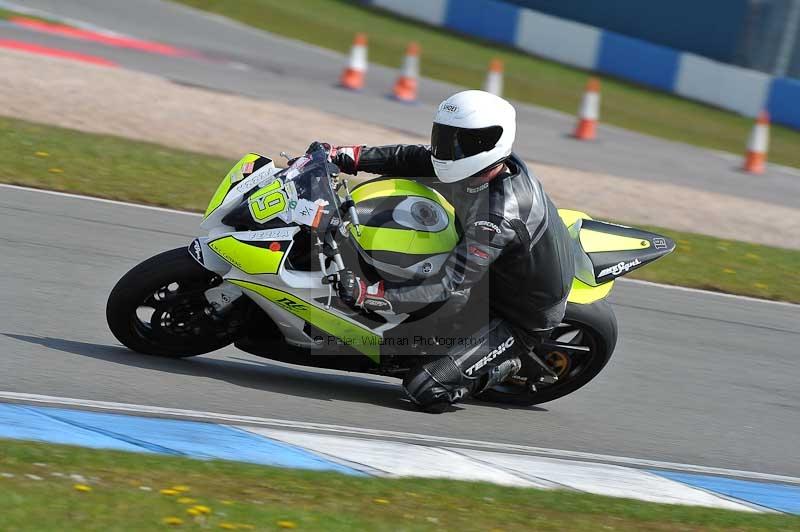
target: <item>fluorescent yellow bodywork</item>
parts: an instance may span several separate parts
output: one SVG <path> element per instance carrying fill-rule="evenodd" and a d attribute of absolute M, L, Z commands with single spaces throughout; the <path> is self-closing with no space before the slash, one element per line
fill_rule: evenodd
<path fill-rule="evenodd" d="M 589 304 L 607 297 L 613 287 L 614 281 L 608 282 L 596 287 L 588 285 L 577 279 L 573 279 L 572 287 L 568 299 L 569 303 L 582 304 Z M 588 215 L 579 211 L 559 209 L 559 214 L 566 226 L 569 227 L 573 225 L 580 219 L 584 219 L 591 220 L 592 218 Z M 586 230 L 582 228 L 579 233 L 581 240 L 581 246 L 585 248 L 583 237 Z M 601 242 L 598 238 L 593 244 L 599 245 Z M 638 249 L 642 246 L 637 245 L 634 249 Z M 603 236 L 613 237 L 613 235 L 605 235 Z M 631 239 L 639 243 L 638 239 Z M 593 230 L 588 232 L 595 233 Z"/>
<path fill-rule="evenodd" d="M 577 220 L 581 219 L 585 219 L 589 220 L 593 219 L 587 214 L 579 211 L 570 210 L 566 209 L 559 209 L 558 211 L 559 215 L 566 226 L 569 227 L 573 225 Z"/>
<path fill-rule="evenodd" d="M 582 247 L 588 253 L 598 252 L 619 251 L 645 249 L 650 247 L 650 241 L 642 239 L 609 234 L 591 230 L 581 229 L 580 234 L 580 239 Z"/>
<path fill-rule="evenodd" d="M 406 179 L 388 179 L 368 182 L 361 185 L 352 191 L 352 198 L 356 203 L 379 197 L 405 196 L 405 195 L 425 197 L 441 204 L 445 209 L 449 215 L 454 215 L 454 209 L 450 203 L 440 194 L 436 191 L 418 182 Z"/>
<path fill-rule="evenodd" d="M 450 252 L 457 245 L 459 237 L 455 227 L 455 214 L 453 206 L 438 192 L 417 182 L 405 179 L 392 179 L 368 182 L 356 188 L 352 193 L 353 200 L 357 203 L 371 199 L 398 196 L 415 196 L 427 198 L 441 205 L 447 214 L 449 222 L 447 227 L 441 231 L 433 233 L 403 229 L 373 227 L 364 225 L 360 226 L 361 234 L 357 234 L 355 227 L 351 228 L 351 234 L 363 249 L 370 251 L 385 251 L 403 253 L 414 255 L 426 255 Z"/>
<path fill-rule="evenodd" d="M 232 186 L 244 178 L 242 171 L 243 166 L 248 163 L 253 163 L 263 156 L 253 153 L 249 153 L 242 158 L 230 171 L 221 182 L 213 196 L 204 214 L 204 218 L 206 218 L 221 205 Z"/>
<path fill-rule="evenodd" d="M 288 200 L 284 192 L 280 190 L 283 186 L 283 181 L 276 179 L 254 194 L 249 198 L 249 209 L 254 220 L 263 223 L 273 218 L 285 210 L 288 204 Z"/>
<path fill-rule="evenodd" d="M 213 241 L 208 244 L 210 248 L 222 258 L 240 270 L 250 275 L 269 274 L 277 274 L 285 252 L 271 250 L 247 244 L 238 240 L 232 236 L 227 236 Z"/>
<path fill-rule="evenodd" d="M 567 302 L 579 304 L 589 304 L 607 297 L 613 287 L 614 281 L 608 282 L 596 287 L 588 285 L 577 279 L 573 279 L 572 287 Z"/>
<path fill-rule="evenodd" d="M 389 251 L 422 255 L 444 253 L 449 253 L 454 248 L 458 241 L 458 235 L 454 228 L 450 230 L 446 229 L 437 233 L 429 233 L 407 229 L 381 228 L 361 225 L 361 235 L 357 236 L 359 244 L 365 249 L 371 251 Z"/>
<path fill-rule="evenodd" d="M 241 280 L 227 279 L 232 283 L 258 294 L 327 333 L 340 339 L 377 363 L 380 359 L 380 349 L 381 337 L 368 329 L 350 322 L 332 313 L 311 304 L 287 292 L 263 285 Z"/>

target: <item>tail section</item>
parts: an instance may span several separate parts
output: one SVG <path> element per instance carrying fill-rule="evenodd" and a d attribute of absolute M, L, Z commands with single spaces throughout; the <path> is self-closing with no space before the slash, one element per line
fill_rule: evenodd
<path fill-rule="evenodd" d="M 561 211 L 562 218 L 568 226 L 575 243 L 576 267 L 576 278 L 587 286 L 594 287 L 600 286 L 656 260 L 672 252 L 677 247 L 671 239 L 651 232 L 601 221 L 593 220 L 584 214 L 573 211 Z"/>

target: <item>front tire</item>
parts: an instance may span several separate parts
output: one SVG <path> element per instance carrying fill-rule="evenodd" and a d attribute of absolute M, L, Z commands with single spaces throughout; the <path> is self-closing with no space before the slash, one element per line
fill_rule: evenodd
<path fill-rule="evenodd" d="M 176 358 L 194 356 L 215 351 L 230 344 L 238 337 L 242 322 L 240 312 L 235 308 L 223 317 L 215 317 L 203 293 L 208 289 L 221 283 L 222 279 L 217 275 L 205 269 L 192 258 L 186 248 L 177 248 L 152 257 L 133 268 L 120 279 L 109 296 L 106 311 L 107 322 L 112 333 L 123 345 L 138 353 Z"/>
<path fill-rule="evenodd" d="M 547 402 L 563 397 L 581 388 L 598 375 L 608 362 L 615 348 L 618 334 L 616 317 L 610 304 L 605 299 L 586 305 L 568 303 L 563 323 L 553 331 L 553 339 L 570 344 L 590 347 L 589 353 L 556 351 L 536 354 L 559 375 L 559 380 L 553 384 L 545 385 L 536 383 L 536 391 L 532 390 L 525 376 L 526 361 L 523 361 L 523 370 L 509 381 L 503 383 L 476 396 L 479 400 L 522 406 L 530 406 Z"/>

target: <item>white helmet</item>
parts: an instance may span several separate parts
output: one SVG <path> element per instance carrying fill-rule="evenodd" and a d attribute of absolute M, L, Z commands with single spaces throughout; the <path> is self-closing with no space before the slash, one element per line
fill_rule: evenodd
<path fill-rule="evenodd" d="M 468 90 L 456 94 L 443 101 L 435 114 L 431 137 L 431 159 L 436 175 L 442 182 L 449 183 L 456 182 L 474 176 L 506 159 L 511 153 L 516 131 L 515 110 L 509 102 L 495 95 L 479 90 Z"/>

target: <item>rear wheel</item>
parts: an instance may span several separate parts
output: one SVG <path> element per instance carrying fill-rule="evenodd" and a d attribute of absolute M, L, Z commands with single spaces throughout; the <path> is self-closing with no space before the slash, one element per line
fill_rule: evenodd
<path fill-rule="evenodd" d="M 563 323 L 554 329 L 551 340 L 560 344 L 568 344 L 569 348 L 552 347 L 537 353 L 553 372 L 558 375 L 558 380 L 550 385 L 539 381 L 541 370 L 536 363 L 529 359 L 523 361 L 523 368 L 516 376 L 480 394 L 475 398 L 487 401 L 525 406 L 539 404 L 554 400 L 576 391 L 597 376 L 610 359 L 617 341 L 617 321 L 610 305 L 605 299 L 588 305 L 568 304 Z"/>
<path fill-rule="evenodd" d="M 119 280 L 109 296 L 106 312 L 108 325 L 116 338 L 127 347 L 139 353 L 177 358 L 199 355 L 217 350 L 233 342 L 237 337 L 242 324 L 241 312 L 235 307 L 223 317 L 216 316 L 205 297 L 205 291 L 223 282 L 220 277 L 204 268 L 193 259 L 185 248 L 178 248 L 155 256 L 134 267 Z"/>

